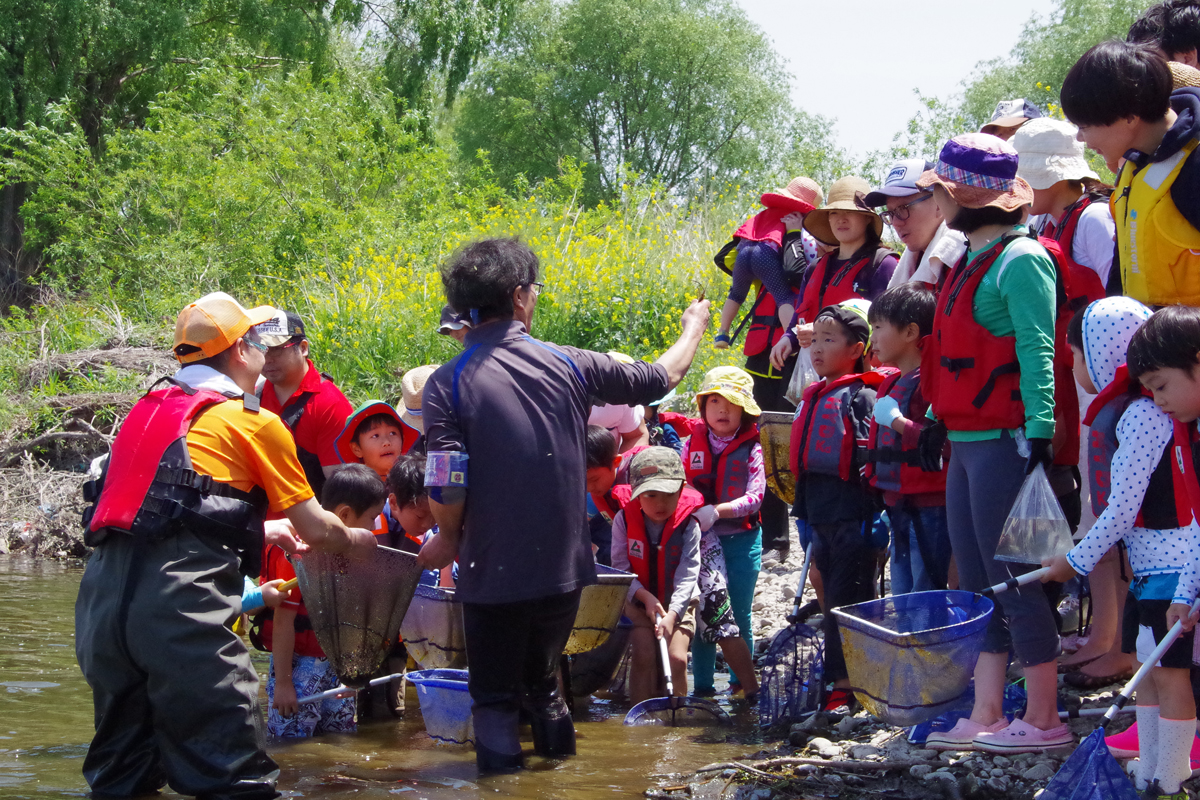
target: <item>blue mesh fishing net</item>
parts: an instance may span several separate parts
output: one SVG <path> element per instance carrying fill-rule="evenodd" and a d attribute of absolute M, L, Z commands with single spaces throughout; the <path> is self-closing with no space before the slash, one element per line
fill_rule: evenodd
<path fill-rule="evenodd" d="M 1067 760 L 1039 796 L 1039 800 L 1138 800 L 1139 796 L 1131 782 L 1105 744 L 1105 732 L 1100 727 L 1087 737 Z"/>

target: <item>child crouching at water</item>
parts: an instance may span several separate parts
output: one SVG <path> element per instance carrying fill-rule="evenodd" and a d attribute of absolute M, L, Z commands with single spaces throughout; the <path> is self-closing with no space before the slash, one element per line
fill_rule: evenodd
<path fill-rule="evenodd" d="M 794 421 L 791 439 L 791 468 L 798 480 L 793 514 L 813 528 L 812 564 L 820 570 L 824 586 L 823 608 L 829 609 L 872 600 L 875 558 L 869 536 L 878 503 L 859 471 L 865 460 L 865 445 L 882 374 L 866 370 L 865 355 L 870 339 L 867 301 L 850 300 L 821 310 L 813 323 L 813 340 L 810 351 L 814 369 L 822 379 L 806 388 Z M 836 621 L 831 613 L 825 613 L 823 625 L 825 636 L 824 677 L 834 685 L 824 709 L 837 714 L 853 710 L 856 702 L 851 691 Z"/>
<path fill-rule="evenodd" d="M 294 589 L 288 599 L 262 624 L 264 643 L 272 653 L 267 688 L 269 706 L 268 731 L 276 737 L 302 738 L 323 732 L 352 732 L 356 730 L 354 697 L 332 698 L 318 702 L 299 704 L 297 699 L 338 687 L 341 683 L 317 641 L 298 589 Z M 369 528 L 372 520 L 381 510 L 386 496 L 384 485 L 370 468 L 356 464 L 341 467 L 328 478 L 322 492 L 322 507 L 333 513 L 348 527 Z M 289 579 L 296 575 L 281 548 L 272 545 L 264 559 L 264 580 Z"/>
<path fill-rule="evenodd" d="M 693 596 L 696 590 L 699 567 L 700 528 L 692 514 L 704 504 L 702 496 L 684 484 L 684 470 L 678 454 L 670 448 L 650 447 L 638 453 L 630 463 L 631 499 L 613 519 L 611 561 L 616 569 L 634 572 L 636 576 L 630 587 L 625 613 L 634 625 L 630 635 L 631 651 L 629 698 L 633 704 L 661 694 L 658 689 L 659 638 L 667 637 L 672 683 L 676 694 L 687 692 L 687 655 L 695 627 Z"/>

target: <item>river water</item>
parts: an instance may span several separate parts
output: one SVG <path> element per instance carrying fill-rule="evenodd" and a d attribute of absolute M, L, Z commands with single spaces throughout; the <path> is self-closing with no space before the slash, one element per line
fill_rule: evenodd
<path fill-rule="evenodd" d="M 321 798 L 491 798 L 593 798 L 642 795 L 656 774 L 688 772 L 708 763 L 739 758 L 757 749 L 755 721 L 745 711 L 730 730 L 627 728 L 620 723 L 626 708 L 594 701 L 576 714 L 579 756 L 561 761 L 527 758 L 530 768 L 516 775 L 478 778 L 472 750 L 437 745 L 424 732 L 415 695 L 409 690 L 407 719 L 364 725 L 356 735 L 325 736 L 298 743 L 270 743 L 267 748 L 283 770 L 278 788 L 288 797 Z M 87 795 L 80 768 L 93 730 L 91 695 L 75 661 L 72 611 L 83 566 L 0 556 L 0 798 L 39 798 Z M 260 676 L 265 676 L 266 659 L 254 652 Z M 180 665 L 180 680 L 187 680 L 187 665 Z"/>

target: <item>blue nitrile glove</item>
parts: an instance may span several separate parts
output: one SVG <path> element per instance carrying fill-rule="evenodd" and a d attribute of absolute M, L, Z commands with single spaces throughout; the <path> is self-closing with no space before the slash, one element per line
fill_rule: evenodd
<path fill-rule="evenodd" d="M 873 415 L 876 422 L 881 426 L 890 428 L 895 420 L 904 417 L 899 409 L 897 401 L 892 397 L 886 396 L 881 398 L 877 398 L 874 406 Z"/>

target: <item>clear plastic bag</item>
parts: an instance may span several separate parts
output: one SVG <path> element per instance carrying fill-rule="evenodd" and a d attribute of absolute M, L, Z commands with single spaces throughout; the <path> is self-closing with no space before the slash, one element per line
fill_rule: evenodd
<path fill-rule="evenodd" d="M 1039 565 L 1046 559 L 1066 554 L 1072 546 L 1070 528 L 1059 503 L 1051 488 L 1043 466 L 1039 464 L 1027 477 L 1005 522 L 995 555 L 996 560 Z"/>
<path fill-rule="evenodd" d="M 820 379 L 812 364 L 809 347 L 801 347 L 797 355 L 796 364 L 784 396 L 790 402 L 797 407 L 800 403 L 804 390 L 812 383 Z"/>

